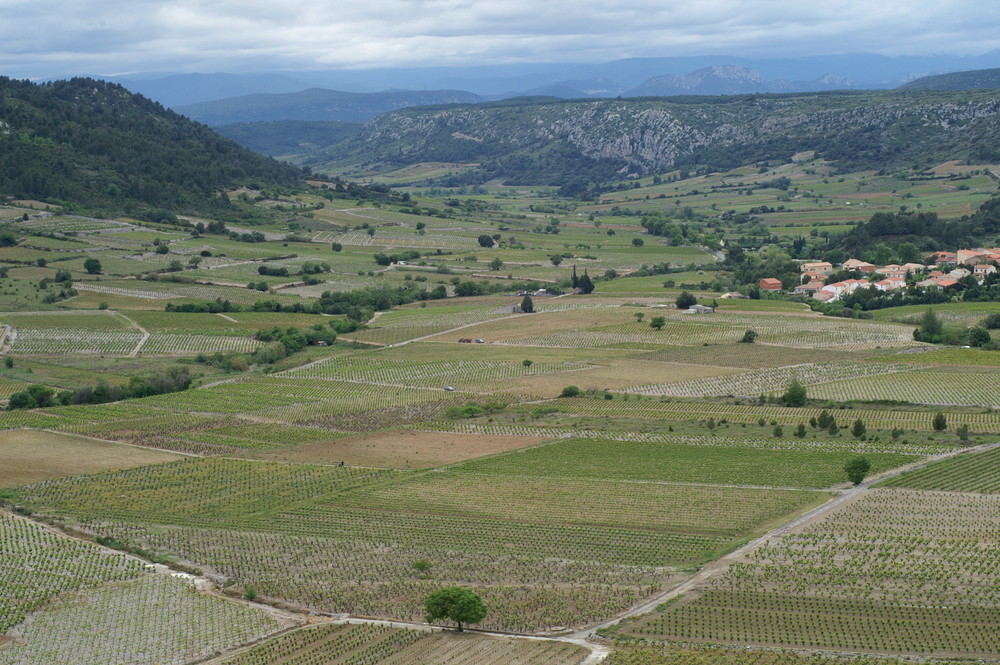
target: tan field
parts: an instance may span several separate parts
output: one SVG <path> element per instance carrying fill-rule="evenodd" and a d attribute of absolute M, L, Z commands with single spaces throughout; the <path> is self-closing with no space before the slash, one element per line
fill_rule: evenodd
<path fill-rule="evenodd" d="M 424 468 L 448 464 L 536 444 L 544 439 L 537 437 L 503 436 L 401 430 L 371 433 L 367 435 L 297 446 L 289 449 L 264 452 L 256 456 L 260 459 L 300 463 L 343 463 L 353 466 L 369 466 L 399 468 Z"/>
<path fill-rule="evenodd" d="M 114 442 L 104 441 L 45 431 L 21 430 L 0 431 L 0 487 L 11 487 L 44 480 L 115 469 L 130 468 L 182 459 L 180 455 L 163 451 L 136 447 Z"/>

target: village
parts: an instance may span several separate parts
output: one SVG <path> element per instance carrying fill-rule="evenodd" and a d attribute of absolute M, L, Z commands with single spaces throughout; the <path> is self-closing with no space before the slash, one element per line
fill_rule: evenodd
<path fill-rule="evenodd" d="M 854 258 L 844 261 L 837 271 L 834 265 L 827 261 L 806 262 L 801 264 L 801 283 L 792 289 L 792 294 L 810 296 L 819 302 L 834 302 L 861 289 L 875 289 L 882 292 L 890 292 L 912 287 L 920 289 L 961 290 L 967 286 L 984 284 L 989 276 L 997 273 L 997 267 L 1000 262 L 1000 248 L 976 248 L 972 249 L 961 249 L 956 252 L 939 251 L 928 256 L 929 265 L 917 263 L 893 264 L 880 266 Z M 762 278 L 758 284 L 761 293 L 787 293 L 781 280 L 774 278 Z M 831 276 L 844 271 L 854 272 L 861 276 L 830 282 Z"/>

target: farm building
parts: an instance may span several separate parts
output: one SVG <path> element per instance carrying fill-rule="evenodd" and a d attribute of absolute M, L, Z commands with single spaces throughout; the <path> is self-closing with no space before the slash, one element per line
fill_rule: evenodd
<path fill-rule="evenodd" d="M 875 271 L 875 265 L 867 262 L 856 259 L 849 259 L 842 264 L 843 268 L 847 270 L 855 270 L 864 273 L 870 273 Z"/>
<path fill-rule="evenodd" d="M 833 271 L 833 267 L 831 263 L 827 262 L 809 262 L 801 264 L 800 271 L 804 273 L 810 272 L 821 273 L 819 274 L 828 275 Z"/>
<path fill-rule="evenodd" d="M 782 284 L 780 280 L 775 278 L 764 278 L 759 281 L 759 288 L 763 291 L 776 292 L 782 290 Z"/>

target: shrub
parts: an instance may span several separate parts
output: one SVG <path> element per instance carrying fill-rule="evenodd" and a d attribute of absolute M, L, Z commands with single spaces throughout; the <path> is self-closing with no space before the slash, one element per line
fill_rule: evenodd
<path fill-rule="evenodd" d="M 787 406 L 792 407 L 801 407 L 805 405 L 807 401 L 807 392 L 805 387 L 795 378 L 789 385 L 781 398 L 781 402 Z"/>

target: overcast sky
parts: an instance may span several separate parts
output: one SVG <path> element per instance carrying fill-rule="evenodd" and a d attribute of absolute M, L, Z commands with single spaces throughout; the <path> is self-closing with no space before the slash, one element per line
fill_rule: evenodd
<path fill-rule="evenodd" d="M 935 54 L 976 55 L 1000 48 L 1000 4 L 990 0 L 659 0 L 336 0 L 111 0 L 0 0 L 0 75 L 32 78 L 80 73 L 109 75 L 144 71 L 235 72 L 271 69 L 349 69 L 394 66 L 495 64 L 521 62 L 597 63 L 628 57 L 695 55 L 783 56 L 868 52 L 890 55 Z"/>

